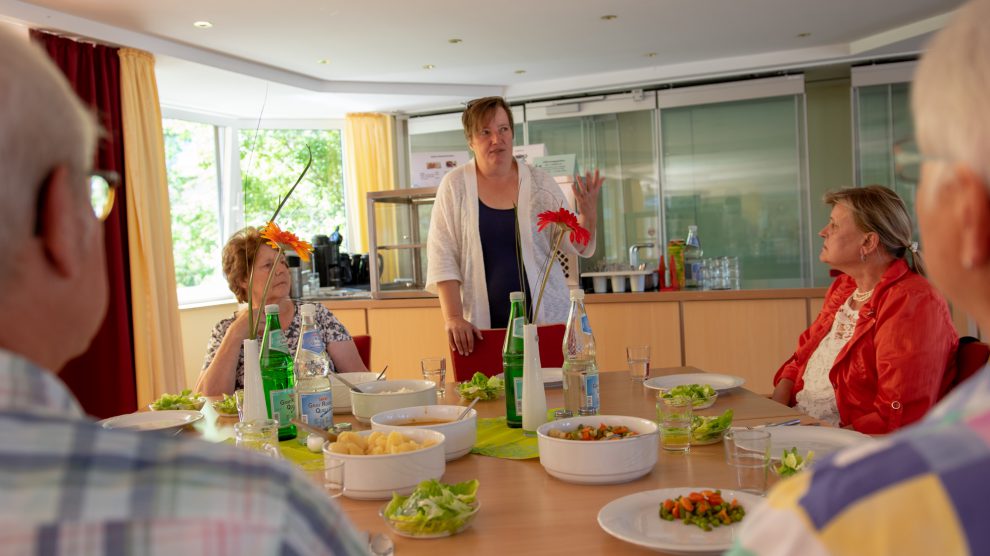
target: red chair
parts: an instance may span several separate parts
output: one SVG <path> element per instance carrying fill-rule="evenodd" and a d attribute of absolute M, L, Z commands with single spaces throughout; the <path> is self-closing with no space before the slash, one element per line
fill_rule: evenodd
<path fill-rule="evenodd" d="M 948 371 L 947 376 L 943 383 L 941 398 L 981 369 L 990 360 L 990 345 L 982 342 L 975 338 L 967 336 L 960 338 L 955 361 L 955 368 Z"/>
<path fill-rule="evenodd" d="M 483 340 L 475 340 L 474 351 L 467 356 L 463 356 L 452 350 L 450 354 L 456 382 L 468 380 L 478 371 L 488 376 L 494 376 L 502 372 L 502 352 L 506 329 L 481 329 Z M 564 324 L 538 326 L 538 334 L 540 349 L 541 367 L 562 367 L 563 361 L 562 343 L 566 328 Z"/>
<path fill-rule="evenodd" d="M 353 335 L 352 339 L 365 366 L 370 372 L 371 366 L 370 362 L 371 352 L 371 335 Z"/>

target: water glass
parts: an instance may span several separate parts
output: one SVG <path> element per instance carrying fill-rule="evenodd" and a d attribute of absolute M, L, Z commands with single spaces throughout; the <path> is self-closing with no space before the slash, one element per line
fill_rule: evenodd
<path fill-rule="evenodd" d="M 739 261 L 738 257 L 722 257 L 722 264 L 726 289 L 740 289 L 741 279 Z"/>
<path fill-rule="evenodd" d="M 429 357 L 421 360 L 421 367 L 424 379 L 432 382 L 435 384 L 438 396 L 442 398 L 445 394 L 445 376 L 446 366 L 444 357 Z"/>
<path fill-rule="evenodd" d="M 658 399 L 657 406 L 659 417 L 661 444 L 664 450 L 676 452 L 688 452 L 690 445 L 690 436 L 693 413 L 693 406 L 691 398 L 687 397 L 662 398 Z"/>
<path fill-rule="evenodd" d="M 238 421 L 243 421 L 244 389 L 234 391 L 234 395 L 238 416 Z"/>
<path fill-rule="evenodd" d="M 278 460 L 281 456 L 278 446 L 278 422 L 273 419 L 258 419 L 256 420 L 242 421 L 234 424 L 235 440 L 235 445 L 245 448 L 258 451 Z"/>
<path fill-rule="evenodd" d="M 650 353 L 651 349 L 649 345 L 626 346 L 627 363 L 630 371 L 630 375 L 633 380 L 642 382 L 649 377 Z"/>
<path fill-rule="evenodd" d="M 345 486 L 345 460 L 333 457 L 324 449 L 324 488 L 331 499 L 339 497 L 343 494 Z"/>
<path fill-rule="evenodd" d="M 765 430 L 747 429 L 731 429 L 724 435 L 724 444 L 726 459 L 735 477 L 736 486 L 737 490 L 762 495 L 766 493 L 770 458 L 771 434 Z"/>

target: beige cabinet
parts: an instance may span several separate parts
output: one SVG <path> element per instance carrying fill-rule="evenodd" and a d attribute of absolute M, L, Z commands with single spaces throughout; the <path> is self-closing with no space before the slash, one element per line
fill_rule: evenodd
<path fill-rule="evenodd" d="M 368 309 L 367 314 L 368 332 L 372 337 L 372 350 L 371 361 L 372 369 L 381 369 L 385 364 L 389 365 L 388 378 L 393 379 L 421 379 L 420 360 L 425 357 L 440 356 L 449 358 L 449 353 L 442 315 L 439 306 L 433 307 L 395 308 L 389 307 Z M 452 367 L 448 364 L 448 381 L 452 380 L 453 372 Z"/>
<path fill-rule="evenodd" d="M 651 366 L 656 368 L 682 366 L 681 331 L 678 303 L 674 302 L 646 303 L 634 302 L 632 303 L 588 303 L 586 307 L 596 341 L 598 367 L 602 371 L 627 370 L 625 346 L 638 345 L 651 345 Z"/>

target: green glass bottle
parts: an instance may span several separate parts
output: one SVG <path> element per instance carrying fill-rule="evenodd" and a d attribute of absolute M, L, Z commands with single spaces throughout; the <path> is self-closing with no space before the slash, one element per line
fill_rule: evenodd
<path fill-rule="evenodd" d="M 524 350 L 523 327 L 525 323 L 524 296 L 523 292 L 510 292 L 510 313 L 502 352 L 505 387 L 506 413 L 506 419 L 508 427 L 517 428 L 522 427 L 522 389 Z"/>
<path fill-rule="evenodd" d="M 260 353 L 260 367 L 263 387 L 269 418 L 276 420 L 279 424 L 278 433 L 279 440 L 296 438 L 296 427 L 290 421 L 296 416 L 295 382 L 292 359 L 282 331 L 279 319 L 279 306 L 275 304 L 265 305 L 266 323 Z"/>

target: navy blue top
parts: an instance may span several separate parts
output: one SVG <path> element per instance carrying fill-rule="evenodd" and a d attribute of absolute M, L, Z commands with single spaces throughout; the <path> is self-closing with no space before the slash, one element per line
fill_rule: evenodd
<path fill-rule="evenodd" d="M 505 328 L 508 322 L 510 307 L 509 294 L 514 291 L 521 291 L 516 246 L 515 215 L 513 209 L 492 209 L 479 200 L 479 230 L 488 296 L 491 328 Z"/>

